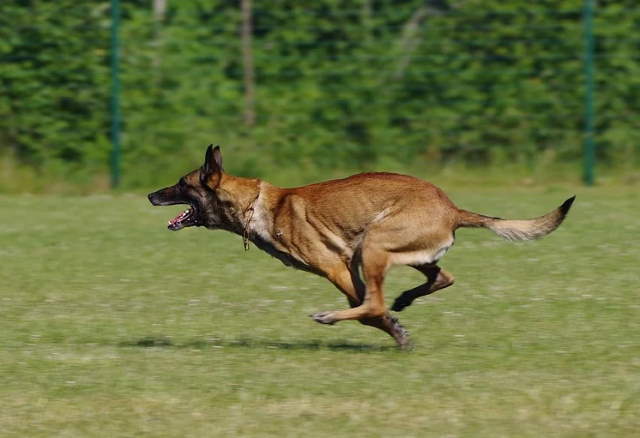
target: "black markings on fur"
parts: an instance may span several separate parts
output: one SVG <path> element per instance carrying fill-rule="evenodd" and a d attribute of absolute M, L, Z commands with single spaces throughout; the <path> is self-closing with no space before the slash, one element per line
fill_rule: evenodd
<path fill-rule="evenodd" d="M 561 213 L 563 217 L 567 214 L 575 200 L 576 196 L 575 195 L 565 201 L 559 208 Z"/>

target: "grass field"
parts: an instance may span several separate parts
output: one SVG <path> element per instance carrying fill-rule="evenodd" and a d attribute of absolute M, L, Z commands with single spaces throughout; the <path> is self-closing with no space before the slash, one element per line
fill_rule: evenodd
<path fill-rule="evenodd" d="M 346 307 L 343 297 L 325 280 L 287 268 L 253 247 L 245 254 L 239 236 L 190 228 L 174 234 L 165 230 L 165 223 L 180 207 L 152 208 L 142 195 L 72 197 L 0 196 L 0 391 L 0 437 L 104 436 L 205 437 L 327 437 L 606 437 L 637 436 L 640 426 L 640 193 L 634 188 L 446 189 L 458 205 L 483 213 L 508 217 L 532 217 L 550 210 L 576 191 L 578 198 L 568 219 L 558 231 L 542 241 L 510 244 L 483 230 L 458 230 L 456 245 L 441 263 L 458 278 L 453 288 L 420 300 L 399 315 L 416 345 L 412 351 L 398 351 L 384 333 L 349 322 L 330 327 L 313 323 L 308 313 Z M 387 302 L 422 278 L 407 267 L 393 270 L 386 283 Z"/>

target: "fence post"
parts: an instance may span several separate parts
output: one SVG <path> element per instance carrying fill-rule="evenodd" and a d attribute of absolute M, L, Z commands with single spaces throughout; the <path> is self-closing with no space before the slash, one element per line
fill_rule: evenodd
<path fill-rule="evenodd" d="M 584 0 L 583 13 L 584 41 L 584 63 L 585 85 L 585 110 L 584 133 L 584 164 L 583 179 L 586 185 L 593 185 L 595 181 L 595 173 L 594 169 L 596 160 L 595 153 L 596 146 L 594 136 L 595 113 L 594 102 L 595 87 L 594 82 L 594 29 L 593 20 L 595 5 L 595 0 Z"/>
<path fill-rule="evenodd" d="M 255 76 L 252 44 L 253 34 L 253 21 L 252 0 L 241 0 L 242 20 L 241 36 L 242 48 L 244 96 L 244 122 L 246 127 L 250 128 L 254 125 L 256 116 L 255 111 Z"/>
<path fill-rule="evenodd" d="M 120 183 L 121 151 L 121 126 L 120 95 L 121 89 L 119 76 L 120 72 L 119 64 L 120 60 L 120 46 L 119 33 L 121 12 L 120 11 L 120 0 L 111 0 L 111 89 L 110 111 L 111 117 L 111 135 L 112 147 L 110 165 L 111 163 L 111 184 L 112 188 L 118 187 Z"/>

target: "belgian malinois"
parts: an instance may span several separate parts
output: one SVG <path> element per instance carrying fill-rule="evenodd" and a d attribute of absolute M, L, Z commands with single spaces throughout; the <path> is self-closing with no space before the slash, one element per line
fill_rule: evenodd
<path fill-rule="evenodd" d="M 287 265 L 325 277 L 345 295 L 351 309 L 319 312 L 310 316 L 319 323 L 330 324 L 345 320 L 355 320 L 387 332 L 401 346 L 408 345 L 408 333 L 384 306 L 383 283 L 388 268 L 398 264 L 411 266 L 425 275 L 426 282 L 400 294 L 390 309 L 400 312 L 417 298 L 451 286 L 454 282 L 453 276 L 438 266 L 439 261 L 454 243 L 455 229 L 462 227 L 486 228 L 509 240 L 530 240 L 546 236 L 562 223 L 576 196 L 572 197 L 550 213 L 531 220 L 508 220 L 482 215 L 457 208 L 443 191 L 428 182 L 409 176 L 391 173 L 366 173 L 296 188 L 279 188 L 259 179 L 250 179 L 232 176 L 224 171 L 220 148 L 209 145 L 203 166 L 183 176 L 177 184 L 147 195 L 153 205 L 187 204 L 189 208 L 168 222 L 168 229 L 175 231 L 192 226 L 226 230 L 242 236 L 246 249 L 249 241 Z"/>

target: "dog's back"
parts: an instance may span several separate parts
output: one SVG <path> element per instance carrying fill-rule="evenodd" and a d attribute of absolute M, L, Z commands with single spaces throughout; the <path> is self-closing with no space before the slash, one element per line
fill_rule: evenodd
<path fill-rule="evenodd" d="M 404 216 L 413 222 L 411 229 L 418 223 L 423 227 L 435 222 L 452 226 L 455 222 L 458 210 L 442 190 L 430 183 L 410 176 L 391 173 L 363 173 L 346 178 L 328 181 L 292 189 L 292 193 L 304 199 L 309 212 L 326 222 L 355 231 L 380 223 L 393 216 Z"/>

